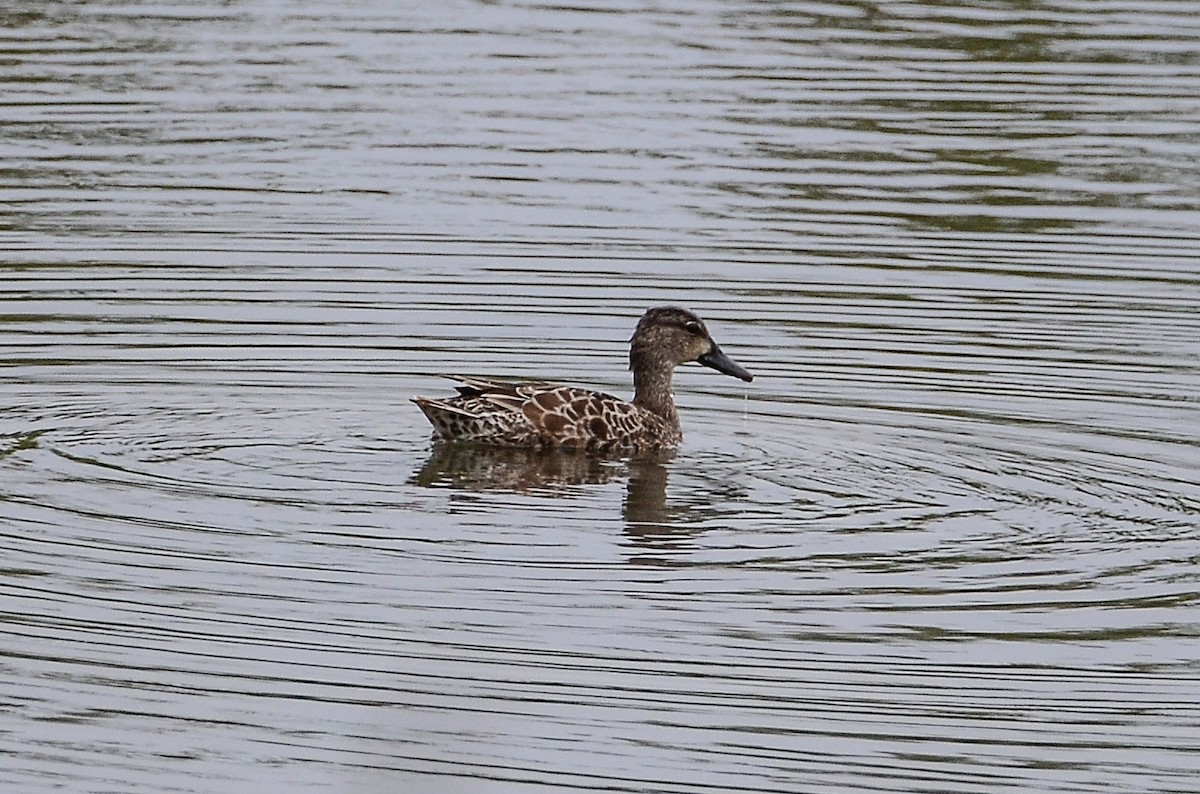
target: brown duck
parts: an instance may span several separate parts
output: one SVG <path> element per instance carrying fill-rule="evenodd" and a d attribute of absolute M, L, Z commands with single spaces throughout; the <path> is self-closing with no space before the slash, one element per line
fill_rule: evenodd
<path fill-rule="evenodd" d="M 672 391 L 672 379 L 675 366 L 692 360 L 749 383 L 754 377 L 721 351 L 698 315 L 678 307 L 659 307 L 648 310 L 639 321 L 631 340 L 630 367 L 633 373 L 635 393 L 632 403 L 601 393 L 575 387 L 541 382 L 509 382 L 459 377 L 458 395 L 446 398 L 413 397 L 433 425 L 435 441 L 455 441 L 520 448 L 560 448 L 600 452 L 621 451 L 632 452 L 676 448 L 683 439 Z"/>

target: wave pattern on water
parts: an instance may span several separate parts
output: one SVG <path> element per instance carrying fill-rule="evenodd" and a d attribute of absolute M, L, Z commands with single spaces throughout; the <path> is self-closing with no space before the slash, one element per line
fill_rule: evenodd
<path fill-rule="evenodd" d="M 1200 207 L 1195 196 L 1200 22 L 1180 4 L 1046 3 L 955 8 L 934 4 L 493 4 L 397 11 L 391 4 L 188 6 L 112 2 L 7 9 L 0 47 L 5 252 L 0 278 L 0 612 L 6 625 L 0 787 L 177 791 L 241 790 L 266 784 L 340 790 L 874 791 L 1191 791 L 1197 776 L 1197 541 L 1200 537 Z M 583 462 L 554 456 L 436 454 L 408 395 L 446 390 L 441 371 L 554 378 L 627 394 L 626 343 L 637 315 L 654 303 L 685 303 L 705 316 L 722 345 L 759 377 L 749 386 L 688 366 L 676 377 L 687 442 L 673 459 Z"/>

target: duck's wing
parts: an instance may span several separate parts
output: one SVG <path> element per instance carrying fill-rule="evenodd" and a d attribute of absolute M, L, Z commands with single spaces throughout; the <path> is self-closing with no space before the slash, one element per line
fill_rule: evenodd
<path fill-rule="evenodd" d="M 479 396 L 488 392 L 504 392 L 519 384 L 465 376 L 451 375 L 445 375 L 445 377 L 461 385 L 455 387 L 461 396 Z"/>
<path fill-rule="evenodd" d="M 455 441 L 470 441 L 507 446 L 537 446 L 542 444 L 542 430 L 531 423 L 525 411 L 526 406 L 547 388 L 555 388 L 549 384 L 498 381 L 480 378 L 453 376 L 458 383 L 456 395 L 442 398 L 416 397 L 412 400 L 422 409 L 441 439 Z"/>
<path fill-rule="evenodd" d="M 489 406 L 494 409 L 522 413 L 526 403 L 540 395 L 562 387 L 552 383 L 503 381 L 463 376 L 446 376 L 461 384 L 456 387 L 459 395 L 455 400 L 464 402 L 478 401 L 481 406 Z"/>

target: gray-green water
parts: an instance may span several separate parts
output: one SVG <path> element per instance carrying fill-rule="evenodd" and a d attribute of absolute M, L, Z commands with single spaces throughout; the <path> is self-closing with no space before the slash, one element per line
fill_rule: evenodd
<path fill-rule="evenodd" d="M 806 792 L 1195 792 L 1200 774 L 1200 405 L 1200 17 L 1191 3 L 904 3 L 346 4 L 248 3 L 10 3 L 0 14 L 0 541 L 0 789 L 22 791 Z M 441 371 L 559 379 L 628 394 L 625 342 L 639 313 L 664 302 L 701 312 L 724 348 L 759 377 L 750 386 L 692 366 L 676 378 L 687 441 L 670 460 L 605 462 L 503 455 L 435 456 L 411 394 L 447 391 Z"/>

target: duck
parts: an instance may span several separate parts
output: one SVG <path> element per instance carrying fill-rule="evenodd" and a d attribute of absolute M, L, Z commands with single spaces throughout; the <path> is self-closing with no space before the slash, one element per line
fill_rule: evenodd
<path fill-rule="evenodd" d="M 694 362 L 749 383 L 754 376 L 723 352 L 713 339 L 704 321 L 690 310 L 674 306 L 662 306 L 648 309 L 639 319 L 630 342 L 629 367 L 633 374 L 634 394 L 632 401 L 574 386 L 534 381 L 518 382 L 471 377 L 447 376 L 458 383 L 456 395 L 444 398 L 412 397 L 412 401 L 423 411 L 433 427 L 433 442 L 460 442 L 501 447 L 632 453 L 674 450 L 684 439 L 671 387 L 675 368 L 683 363 Z"/>

